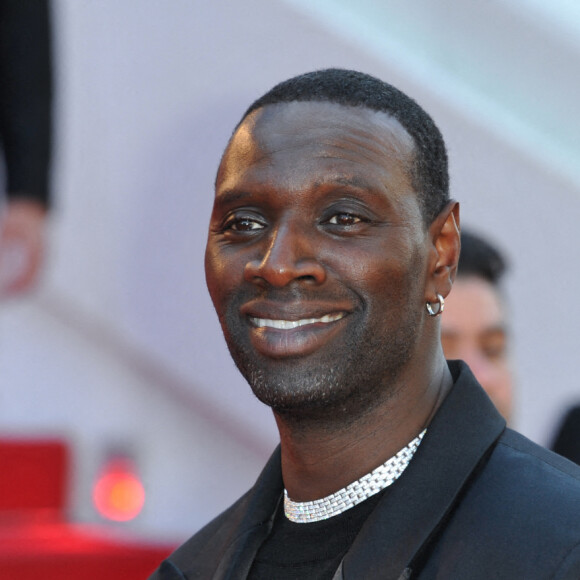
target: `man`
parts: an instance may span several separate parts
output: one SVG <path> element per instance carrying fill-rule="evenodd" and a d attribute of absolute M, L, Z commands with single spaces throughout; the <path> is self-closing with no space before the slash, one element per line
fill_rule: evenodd
<path fill-rule="evenodd" d="M 474 233 L 463 230 L 461 234 L 461 251 L 456 279 L 453 286 L 453 290 L 445 304 L 445 315 L 441 319 L 441 335 L 444 354 L 447 359 L 460 359 L 467 363 L 476 378 L 500 412 L 509 423 L 513 409 L 513 373 L 508 345 L 509 341 L 505 300 L 500 285 L 506 269 L 506 263 L 500 252 L 489 241 Z"/>
<path fill-rule="evenodd" d="M 206 281 L 233 358 L 258 398 L 272 408 L 280 433 L 280 444 L 253 488 L 168 558 L 152 579 L 403 579 L 580 578 L 580 469 L 510 431 L 464 363 L 446 363 L 440 343 L 439 318 L 454 277 L 459 253 L 458 204 L 448 198 L 447 161 L 443 139 L 430 117 L 412 100 L 388 84 L 359 72 L 332 69 L 303 75 L 281 83 L 252 105 L 232 135 L 219 166 L 206 254 Z"/>
<path fill-rule="evenodd" d="M 36 282 L 43 260 L 47 210 L 50 204 L 49 183 L 50 144 L 52 117 L 52 89 L 50 13 L 48 0 L 0 0 L 0 153 L 4 154 L 0 161 L 0 177 L 5 177 L 0 194 L 0 296 L 13 295 L 31 289 Z"/>

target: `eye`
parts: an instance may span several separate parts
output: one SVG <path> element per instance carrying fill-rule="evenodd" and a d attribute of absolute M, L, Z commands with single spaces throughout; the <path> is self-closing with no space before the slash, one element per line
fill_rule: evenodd
<path fill-rule="evenodd" d="M 351 226 L 360 223 L 364 220 L 359 216 L 349 213 L 345 212 L 341 212 L 334 215 L 326 222 L 332 225 Z"/>
<path fill-rule="evenodd" d="M 504 358 L 506 354 L 506 350 L 505 345 L 493 345 L 484 347 L 483 352 L 488 360 L 499 360 Z"/>
<path fill-rule="evenodd" d="M 495 331 L 484 339 L 481 344 L 481 351 L 488 360 L 493 361 L 498 361 L 506 359 L 508 347 L 506 335 L 503 331 Z"/>
<path fill-rule="evenodd" d="M 266 226 L 263 223 L 255 219 L 248 217 L 238 217 L 234 216 L 226 221 L 224 228 L 225 231 L 244 232 L 250 232 L 260 230 Z"/>

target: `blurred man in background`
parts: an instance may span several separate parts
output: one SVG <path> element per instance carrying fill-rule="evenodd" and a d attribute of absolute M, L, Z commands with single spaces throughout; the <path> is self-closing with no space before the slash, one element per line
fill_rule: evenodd
<path fill-rule="evenodd" d="M 497 408 L 508 422 L 512 419 L 513 403 L 513 375 L 509 349 L 509 333 L 505 301 L 501 287 L 501 281 L 506 269 L 506 262 L 500 251 L 484 238 L 465 230 L 461 234 L 461 250 L 457 275 L 452 291 L 445 303 L 445 312 L 441 319 L 441 333 L 443 349 L 447 359 L 460 359 L 466 362 Z"/>
<path fill-rule="evenodd" d="M 50 203 L 49 184 L 49 173 L 52 118 L 52 92 L 50 10 L 48 0 L 0 0 L 0 174 L 3 178 L 1 185 L 0 198 L 0 295 L 13 295 L 32 288 L 38 276 L 43 260 L 47 209 Z"/>

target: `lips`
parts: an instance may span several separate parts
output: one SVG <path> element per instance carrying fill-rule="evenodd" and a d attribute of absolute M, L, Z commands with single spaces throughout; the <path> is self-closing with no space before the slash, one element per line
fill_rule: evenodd
<path fill-rule="evenodd" d="M 334 322 L 344 317 L 346 313 L 342 312 L 341 313 L 329 314 L 316 318 L 305 318 L 297 320 L 287 320 L 279 319 L 259 318 L 250 316 L 249 318 L 253 325 L 259 328 L 266 327 L 281 330 L 289 330 L 312 324 L 321 323 L 329 323 Z"/>
<path fill-rule="evenodd" d="M 309 312 L 305 312 L 306 308 L 295 305 L 283 310 L 257 307 L 253 305 L 245 313 L 250 324 L 249 333 L 252 345 L 259 354 L 275 359 L 304 357 L 325 348 L 342 329 L 348 314 L 347 310 L 335 307 L 327 308 L 320 306 L 315 309 L 309 308 Z"/>

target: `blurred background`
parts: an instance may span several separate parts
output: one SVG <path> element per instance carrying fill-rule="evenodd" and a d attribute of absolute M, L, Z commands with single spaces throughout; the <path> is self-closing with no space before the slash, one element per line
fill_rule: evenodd
<path fill-rule="evenodd" d="M 109 524 L 143 538 L 179 543 L 242 494 L 253 482 L 278 439 L 270 411 L 257 402 L 230 360 L 204 284 L 203 255 L 217 163 L 230 133 L 249 103 L 280 80 L 309 70 L 333 66 L 353 68 L 379 76 L 411 95 L 433 116 L 446 138 L 450 154 L 452 196 L 461 202 L 462 223 L 493 238 L 511 261 L 507 284 L 516 374 L 515 427 L 538 443 L 547 444 L 565 407 L 580 398 L 575 366 L 580 338 L 580 309 L 578 305 L 580 242 L 580 5 L 573 0 L 413 0 L 247 0 L 241 3 L 224 0 L 54 0 L 52 6 L 55 94 L 53 193 L 47 259 L 39 286 L 33 293 L 0 303 L 0 435 L 66 440 L 71 455 L 65 507 L 72 521 Z M 127 517 L 97 498 L 106 475 L 124 470 L 143 486 L 144 498 Z"/>

